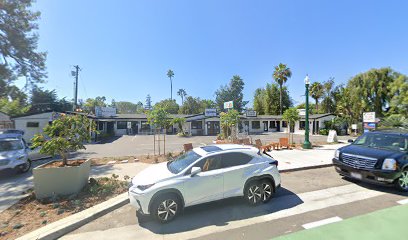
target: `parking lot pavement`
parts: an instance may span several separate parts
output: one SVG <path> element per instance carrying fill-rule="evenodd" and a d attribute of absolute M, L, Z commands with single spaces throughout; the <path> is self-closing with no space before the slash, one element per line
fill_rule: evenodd
<path fill-rule="evenodd" d="M 401 194 L 389 188 L 380 187 L 363 184 L 356 184 L 340 177 L 332 167 L 286 173 L 281 174 L 283 186 L 269 203 L 255 207 L 249 207 L 239 198 L 224 200 L 192 207 L 185 209 L 184 213 L 172 222 L 162 225 L 153 221 L 148 217 L 140 219 L 136 217 L 135 211 L 131 206 L 126 205 L 94 221 L 87 224 L 60 239 L 84 239 L 88 240 L 97 239 L 190 239 L 194 238 L 203 239 L 267 239 L 303 229 L 306 224 L 328 218 L 337 217 L 344 219 L 381 209 L 397 205 L 397 201 L 408 198 L 408 194 Z"/>
<path fill-rule="evenodd" d="M 79 151 L 78 156 L 87 157 L 100 157 L 123 156 L 133 156 L 149 154 L 154 154 L 154 148 L 153 135 L 141 135 L 129 136 L 125 135 L 120 137 L 115 138 L 107 142 L 91 144 L 86 145 L 86 150 Z M 216 137 L 214 136 L 204 136 L 182 137 L 174 135 L 166 135 L 166 152 L 179 152 L 183 150 L 183 144 L 192 143 L 194 147 L 205 145 L 212 144 Z M 278 142 L 280 138 L 289 136 L 284 133 L 264 133 L 266 134 L 250 135 L 253 142 L 257 139 L 260 139 L 263 143 Z M 312 143 L 317 143 L 315 142 L 323 143 L 327 140 L 327 136 L 316 136 L 312 135 L 310 138 Z M 302 143 L 304 140 L 304 135 L 294 134 L 293 139 L 295 143 Z M 344 142 L 351 137 L 347 136 L 339 136 L 339 140 Z M 161 153 L 163 153 L 163 145 L 161 145 Z M 156 147 L 156 155 L 158 152 L 157 145 Z"/>

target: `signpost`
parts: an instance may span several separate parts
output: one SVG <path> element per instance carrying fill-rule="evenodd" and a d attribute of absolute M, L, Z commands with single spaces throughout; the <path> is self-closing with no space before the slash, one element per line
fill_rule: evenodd
<path fill-rule="evenodd" d="M 364 112 L 363 115 L 363 126 L 364 132 L 368 132 L 376 129 L 376 116 L 375 112 Z"/>
<path fill-rule="evenodd" d="M 110 107 L 101 107 L 97 106 L 96 108 L 95 106 L 95 113 L 96 117 L 109 117 L 116 116 L 116 108 Z"/>
<path fill-rule="evenodd" d="M 247 110 L 246 113 L 246 117 L 257 117 L 257 112 L 253 110 Z"/>
<path fill-rule="evenodd" d="M 216 117 L 217 115 L 217 110 L 215 109 L 205 109 L 205 116 L 208 117 Z"/>
<path fill-rule="evenodd" d="M 330 130 L 328 135 L 327 142 L 329 143 L 338 142 L 337 135 L 337 134 L 336 130 Z"/>
<path fill-rule="evenodd" d="M 224 102 L 224 109 L 232 109 L 233 107 L 233 101 L 227 101 L 229 102 Z"/>
<path fill-rule="evenodd" d="M 364 112 L 363 115 L 363 122 L 376 122 L 375 112 Z"/>

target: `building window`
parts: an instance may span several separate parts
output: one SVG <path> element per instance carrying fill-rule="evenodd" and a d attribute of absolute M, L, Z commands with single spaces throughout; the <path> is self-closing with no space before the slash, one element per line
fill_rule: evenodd
<path fill-rule="evenodd" d="M 260 129 L 260 121 L 252 121 L 251 125 L 252 123 L 252 129 Z"/>
<path fill-rule="evenodd" d="M 286 121 L 282 121 L 282 127 L 285 128 L 287 127 L 287 122 Z"/>
<path fill-rule="evenodd" d="M 27 122 L 26 127 L 31 128 L 38 128 L 39 126 L 39 122 Z"/>
<path fill-rule="evenodd" d="M 305 121 L 300 121 L 299 124 L 299 128 L 300 130 L 304 130 L 305 128 Z"/>
<path fill-rule="evenodd" d="M 141 121 L 141 131 L 149 131 L 150 130 L 150 126 L 147 121 Z"/>
<path fill-rule="evenodd" d="M 269 129 L 270 128 L 276 128 L 276 122 L 274 121 L 270 121 Z"/>
<path fill-rule="evenodd" d="M 202 121 L 192 121 L 191 124 L 192 129 L 202 129 Z"/>
<path fill-rule="evenodd" d="M 98 130 L 103 131 L 104 127 L 104 122 L 98 122 Z"/>
<path fill-rule="evenodd" d="M 125 121 L 117 121 L 117 129 L 127 129 L 127 122 Z"/>

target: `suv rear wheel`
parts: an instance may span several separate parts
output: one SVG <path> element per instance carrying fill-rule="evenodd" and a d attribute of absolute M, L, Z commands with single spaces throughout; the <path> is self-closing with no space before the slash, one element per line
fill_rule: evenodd
<path fill-rule="evenodd" d="M 247 186 L 245 190 L 244 197 L 247 202 L 251 205 L 253 206 L 257 205 L 262 202 L 262 195 L 261 186 L 260 182 L 256 181 L 251 181 Z"/>
<path fill-rule="evenodd" d="M 174 220 L 181 210 L 182 206 L 181 207 L 181 202 L 176 194 L 165 194 L 156 198 L 153 203 L 151 209 L 151 213 L 154 218 L 158 221 L 162 223 L 167 223 L 173 220 Z"/>
<path fill-rule="evenodd" d="M 408 170 L 406 167 L 402 172 L 400 177 L 397 179 L 396 184 L 399 190 L 403 191 L 408 192 Z"/>

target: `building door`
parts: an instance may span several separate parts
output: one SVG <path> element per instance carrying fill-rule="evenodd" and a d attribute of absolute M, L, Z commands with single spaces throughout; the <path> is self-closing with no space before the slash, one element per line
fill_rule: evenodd
<path fill-rule="evenodd" d="M 268 121 L 263 121 L 263 123 L 264 131 L 267 132 L 268 130 Z"/>
<path fill-rule="evenodd" d="M 276 126 L 277 132 L 280 132 L 281 130 L 280 126 L 281 122 L 282 121 L 276 121 Z"/>
<path fill-rule="evenodd" d="M 220 125 L 218 121 L 211 121 L 207 122 L 207 135 L 214 136 L 219 134 L 220 132 Z"/>
<path fill-rule="evenodd" d="M 314 134 L 319 134 L 320 132 L 319 125 L 319 121 L 314 122 L 316 123 L 316 133 Z"/>
<path fill-rule="evenodd" d="M 132 134 L 138 134 L 138 122 L 136 121 L 132 121 L 131 124 Z"/>
<path fill-rule="evenodd" d="M 112 135 L 114 135 L 114 122 L 107 122 L 107 134 Z"/>

